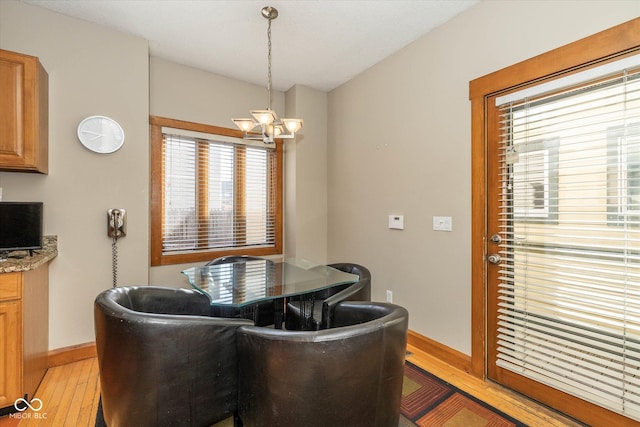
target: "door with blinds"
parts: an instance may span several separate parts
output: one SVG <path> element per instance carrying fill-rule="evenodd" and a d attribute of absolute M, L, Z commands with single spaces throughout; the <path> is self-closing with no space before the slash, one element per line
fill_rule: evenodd
<path fill-rule="evenodd" d="M 487 304 L 487 373 L 490 378 L 528 394 L 591 404 L 640 422 L 640 56 L 625 58 L 488 99 L 487 210 L 488 231 Z"/>

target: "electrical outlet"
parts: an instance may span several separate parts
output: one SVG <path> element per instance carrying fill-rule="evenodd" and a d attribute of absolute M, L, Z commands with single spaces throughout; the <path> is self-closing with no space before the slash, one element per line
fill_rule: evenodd
<path fill-rule="evenodd" d="M 393 292 L 391 290 L 387 290 L 386 293 L 386 301 L 389 302 L 393 302 Z"/>

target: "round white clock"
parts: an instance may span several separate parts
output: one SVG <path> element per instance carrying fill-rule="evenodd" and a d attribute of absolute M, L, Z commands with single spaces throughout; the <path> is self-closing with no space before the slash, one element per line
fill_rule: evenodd
<path fill-rule="evenodd" d="M 108 117 L 102 116 L 89 116 L 80 122 L 77 129 L 77 134 L 80 141 L 85 147 L 94 152 L 103 154 L 112 153 L 121 148 L 124 142 L 124 132 L 121 126 L 114 120 Z"/>

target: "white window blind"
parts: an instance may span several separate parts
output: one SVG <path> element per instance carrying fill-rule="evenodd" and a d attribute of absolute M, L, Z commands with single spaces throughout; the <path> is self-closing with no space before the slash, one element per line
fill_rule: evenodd
<path fill-rule="evenodd" d="M 274 149 L 167 133 L 163 133 L 163 186 L 164 196 L 162 236 L 163 240 L 163 254 L 229 248 L 267 247 L 275 245 L 276 181 L 276 161 Z"/>
<path fill-rule="evenodd" d="M 528 90 L 525 98 L 507 98 L 499 107 L 501 122 L 501 184 L 500 265 L 498 315 L 498 366 L 640 421 L 640 71 L 632 68 L 597 76 L 564 88 L 541 86 L 538 91 Z"/>

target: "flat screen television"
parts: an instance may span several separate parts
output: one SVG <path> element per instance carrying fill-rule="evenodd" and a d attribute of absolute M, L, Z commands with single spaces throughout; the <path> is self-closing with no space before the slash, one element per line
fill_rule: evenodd
<path fill-rule="evenodd" d="M 0 252 L 4 252 L 20 250 L 31 250 L 43 248 L 43 202 L 10 202 L 0 201 Z"/>

